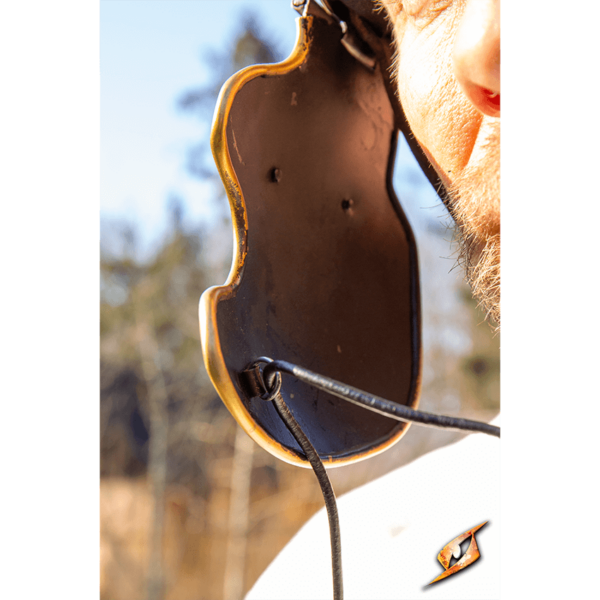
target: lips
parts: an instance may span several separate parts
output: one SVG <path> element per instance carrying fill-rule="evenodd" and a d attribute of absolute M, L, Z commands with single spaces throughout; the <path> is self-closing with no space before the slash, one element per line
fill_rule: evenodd
<path fill-rule="evenodd" d="M 482 88 L 483 95 L 491 108 L 499 113 L 500 111 L 500 94 L 496 92 L 492 92 L 492 91 L 488 89 Z"/>

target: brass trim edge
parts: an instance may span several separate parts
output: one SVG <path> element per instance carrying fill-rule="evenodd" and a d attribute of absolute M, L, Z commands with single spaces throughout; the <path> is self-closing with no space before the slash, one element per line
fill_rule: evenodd
<path fill-rule="evenodd" d="M 296 18 L 297 28 L 297 39 L 295 47 L 289 57 L 280 63 L 249 66 L 230 77 L 223 86 L 219 95 L 211 129 L 211 145 L 213 156 L 227 195 L 232 215 L 234 242 L 232 265 L 227 280 L 223 285 L 210 287 L 202 294 L 199 305 L 199 316 L 201 345 L 205 366 L 211 381 L 222 400 L 237 422 L 252 439 L 268 452 L 287 463 L 311 469 L 310 463 L 276 441 L 256 423 L 241 401 L 229 374 L 222 352 L 217 325 L 216 311 L 218 302 L 233 295 L 240 282 L 247 252 L 247 233 L 248 229 L 246 208 L 240 185 L 232 164 L 226 137 L 226 129 L 231 108 L 236 94 L 245 84 L 259 76 L 283 75 L 297 68 L 305 61 L 309 50 L 313 16 Z M 397 442 L 408 430 L 410 423 L 406 423 L 404 428 L 380 445 L 366 452 L 345 457 L 323 459 L 324 466 L 335 467 L 351 464 L 379 454 Z"/>

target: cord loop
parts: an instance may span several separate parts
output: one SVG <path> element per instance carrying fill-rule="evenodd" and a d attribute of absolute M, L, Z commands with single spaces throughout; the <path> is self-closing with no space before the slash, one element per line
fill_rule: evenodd
<path fill-rule="evenodd" d="M 266 401 L 273 401 L 280 393 L 282 385 L 282 379 L 281 372 L 277 370 L 272 370 L 266 375 L 260 367 L 260 364 L 264 363 L 268 364 L 274 361 L 268 357 L 260 357 L 250 365 L 249 369 L 253 369 L 258 380 L 258 383 L 263 391 L 260 398 Z"/>

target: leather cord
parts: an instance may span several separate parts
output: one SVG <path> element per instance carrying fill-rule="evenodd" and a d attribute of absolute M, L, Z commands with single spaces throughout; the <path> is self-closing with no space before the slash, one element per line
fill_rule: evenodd
<path fill-rule="evenodd" d="M 329 523 L 332 564 L 334 600 L 343 600 L 343 584 L 341 554 L 341 542 L 339 521 L 336 500 L 334 491 L 324 466 L 317 452 L 302 430 L 284 401 L 280 393 L 276 393 L 273 399 L 277 411 L 291 433 L 299 444 L 310 463 L 316 476 L 324 498 Z"/>
<path fill-rule="evenodd" d="M 312 386 L 355 404 L 388 417 L 401 421 L 409 422 L 428 427 L 482 433 L 500 438 L 500 428 L 484 422 L 435 414 L 412 409 L 408 407 L 365 392 L 359 389 L 316 373 L 287 361 L 266 359 L 266 357 L 256 362 L 268 362 L 262 371 L 268 392 L 272 388 L 278 372 L 287 373 Z"/>
<path fill-rule="evenodd" d="M 337 505 L 334 491 L 323 464 L 316 450 L 288 408 L 280 392 L 282 385 L 282 372 L 293 376 L 304 382 L 321 390 L 388 417 L 429 427 L 483 433 L 500 438 L 500 428 L 483 422 L 434 414 L 415 410 L 392 402 L 285 361 L 261 357 L 252 363 L 244 372 L 254 380 L 255 393 L 260 393 L 262 399 L 274 402 L 277 411 L 286 426 L 300 446 L 315 473 L 323 495 L 328 517 L 330 531 L 334 600 L 343 600 L 343 585 L 341 555 L 341 538 Z M 266 363 L 261 373 L 260 363 Z"/>
<path fill-rule="evenodd" d="M 255 384 L 256 392 L 266 392 L 260 395 L 263 400 L 273 401 L 279 415 L 292 435 L 297 441 L 314 471 L 323 495 L 329 523 L 332 565 L 334 600 L 343 600 L 343 584 L 341 554 L 341 538 L 337 505 L 334 491 L 324 466 L 316 450 L 288 408 L 280 392 L 282 384 L 280 371 L 272 371 L 267 375 L 260 371 L 259 363 L 266 363 L 270 364 L 274 361 L 267 357 L 261 357 L 246 369 L 245 373 L 251 374 Z"/>

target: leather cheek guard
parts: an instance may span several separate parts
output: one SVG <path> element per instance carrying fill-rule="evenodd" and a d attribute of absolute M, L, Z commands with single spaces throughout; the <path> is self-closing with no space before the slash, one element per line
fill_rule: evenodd
<path fill-rule="evenodd" d="M 280 64 L 251 66 L 230 78 L 222 88 L 213 123 L 211 147 L 230 202 L 234 233 L 234 257 L 226 284 L 206 290 L 200 301 L 201 342 L 207 371 L 218 393 L 239 424 L 261 446 L 286 462 L 310 466 L 271 403 L 263 401 L 241 375 L 260 356 L 289 361 L 404 405 L 417 408 L 421 376 L 421 337 L 418 271 L 415 239 L 391 185 L 399 119 L 390 98 L 380 61 L 371 70 L 352 57 L 340 42 L 342 34 L 338 21 L 312 2 L 298 22 L 298 40 L 291 56 Z M 392 445 L 405 433 L 409 425 L 369 412 L 285 375 L 280 393 L 326 465 L 343 465 L 375 455 Z"/>
<path fill-rule="evenodd" d="M 327 10 L 336 18 L 344 22 L 347 30 L 345 36 L 351 40 L 355 46 L 366 50 L 380 66 L 383 79 L 395 116 L 395 125 L 404 135 L 406 140 L 422 171 L 425 175 L 450 214 L 454 216 L 454 209 L 448 195 L 447 190 L 441 179 L 416 139 L 411 129 L 399 99 L 395 83 L 392 79 L 394 50 L 392 26 L 386 18 L 384 9 L 375 0 L 322 0 Z M 297 0 L 308 8 L 313 0 Z"/>

